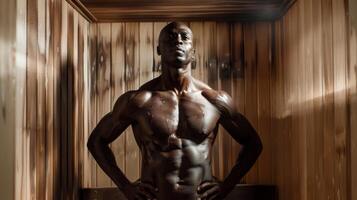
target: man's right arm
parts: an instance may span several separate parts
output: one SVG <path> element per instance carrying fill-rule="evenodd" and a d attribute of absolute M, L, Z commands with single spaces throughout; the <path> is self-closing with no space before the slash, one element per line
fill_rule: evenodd
<path fill-rule="evenodd" d="M 109 147 L 109 144 L 122 134 L 123 132 L 132 122 L 128 114 L 130 111 L 129 101 L 132 93 L 128 92 L 118 98 L 117 102 L 115 104 L 112 112 L 110 112 L 103 117 L 92 132 L 88 140 L 87 145 L 89 150 L 99 165 L 103 170 L 114 182 L 118 187 L 122 190 L 131 184 L 124 174 L 119 168 L 116 163 L 115 157 L 113 153 Z"/>

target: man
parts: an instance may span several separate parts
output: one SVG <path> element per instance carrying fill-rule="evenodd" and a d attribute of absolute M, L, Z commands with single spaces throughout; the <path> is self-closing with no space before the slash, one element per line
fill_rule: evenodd
<path fill-rule="evenodd" d="M 244 116 L 237 112 L 230 96 L 222 91 L 216 91 L 191 76 L 191 63 L 194 58 L 194 50 L 192 46 L 192 31 L 182 23 L 172 22 L 162 29 L 159 38 L 159 45 L 157 49 L 162 61 L 162 75 L 146 83 L 137 90 L 127 92 L 118 98 L 114 106 L 113 111 L 104 116 L 93 131 L 88 141 L 88 148 L 102 169 L 114 182 L 129 200 L 153 199 L 168 200 L 222 199 L 228 194 L 255 162 L 262 149 L 262 145 L 259 136 Z M 114 156 L 108 145 L 121 135 L 130 124 L 133 129 L 134 135 L 142 153 L 142 169 L 140 181 L 131 183 L 117 166 Z M 222 125 L 236 141 L 240 143 L 242 147 L 236 163 L 227 177 L 221 182 L 214 181 L 211 173 L 210 158 L 212 146 L 217 133 L 218 124 Z"/>

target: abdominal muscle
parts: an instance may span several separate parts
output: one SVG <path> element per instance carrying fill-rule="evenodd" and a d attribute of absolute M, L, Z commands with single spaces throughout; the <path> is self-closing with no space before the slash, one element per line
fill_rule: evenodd
<path fill-rule="evenodd" d="M 156 153 L 152 155 L 151 154 L 149 159 L 145 158 L 147 154 L 143 152 L 143 160 L 141 181 L 151 183 L 159 189 L 157 199 L 160 200 L 165 200 L 169 199 L 174 200 L 191 200 L 197 199 L 197 186 L 202 182 L 212 180 L 211 171 L 207 152 L 201 152 L 205 149 L 208 150 L 208 148 L 201 145 L 189 145 L 187 146 L 183 145 L 181 149 L 174 149 L 167 151 L 151 151 Z M 146 161 L 150 160 L 149 163 Z M 184 140 L 183 144 L 185 144 Z"/>

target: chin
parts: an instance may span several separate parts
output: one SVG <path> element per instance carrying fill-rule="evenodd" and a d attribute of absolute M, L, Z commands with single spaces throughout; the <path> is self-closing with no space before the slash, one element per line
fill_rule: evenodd
<path fill-rule="evenodd" d="M 186 65 L 191 61 L 189 59 L 182 57 L 176 57 L 175 62 L 182 65 Z"/>
<path fill-rule="evenodd" d="M 178 59 L 175 61 L 175 63 L 174 67 L 177 68 L 182 68 L 186 67 L 189 63 L 190 62 L 186 60 L 182 60 Z"/>

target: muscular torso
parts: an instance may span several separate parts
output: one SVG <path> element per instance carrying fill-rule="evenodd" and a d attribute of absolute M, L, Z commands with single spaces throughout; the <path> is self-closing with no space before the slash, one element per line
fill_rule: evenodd
<path fill-rule="evenodd" d="M 195 90 L 181 94 L 177 94 L 172 91 L 161 91 L 139 90 L 134 92 L 131 99 L 133 111 L 131 116 L 134 122 L 132 126 L 135 138 L 142 152 L 142 170 L 141 181 L 149 182 L 159 189 L 158 195 L 157 199 L 168 199 L 174 195 L 176 199 L 196 199 L 196 190 L 198 185 L 203 181 L 212 180 L 210 164 L 210 155 L 211 147 L 217 131 L 217 126 L 220 115 L 218 110 L 202 95 L 202 90 Z"/>

